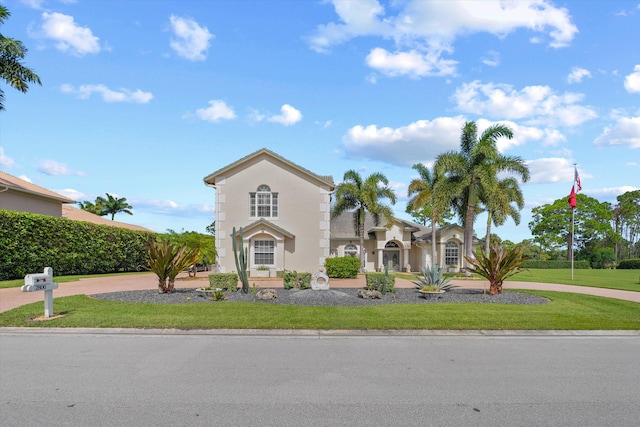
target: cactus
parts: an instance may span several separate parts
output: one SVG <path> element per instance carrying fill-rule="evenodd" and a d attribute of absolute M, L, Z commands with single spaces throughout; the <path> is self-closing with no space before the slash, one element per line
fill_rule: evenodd
<path fill-rule="evenodd" d="M 233 248 L 235 262 L 239 277 L 241 281 L 242 285 L 242 292 L 246 294 L 249 292 L 249 284 L 247 272 L 247 265 L 248 253 L 247 248 L 244 248 L 243 241 L 243 234 L 242 227 L 237 234 L 234 226 L 232 232 L 232 250 Z M 240 246 L 239 251 L 237 245 L 237 236 L 240 240 Z"/>

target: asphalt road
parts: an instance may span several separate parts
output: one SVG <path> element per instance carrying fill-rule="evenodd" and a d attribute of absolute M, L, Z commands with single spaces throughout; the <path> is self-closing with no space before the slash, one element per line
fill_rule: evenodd
<path fill-rule="evenodd" d="M 474 332 L 440 335 L 347 334 L 295 333 L 230 334 L 133 331 L 85 331 L 16 329 L 0 331 L 0 424 L 5 427 L 46 425 L 85 426 L 343 426 L 637 426 L 640 419 L 640 335 L 619 333 L 573 336 L 556 336 L 552 333 L 493 333 L 488 337 Z"/>

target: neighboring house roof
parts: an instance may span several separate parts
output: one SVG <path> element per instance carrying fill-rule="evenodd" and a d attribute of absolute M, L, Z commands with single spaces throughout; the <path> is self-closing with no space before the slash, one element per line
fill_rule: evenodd
<path fill-rule="evenodd" d="M 73 207 L 74 206 L 62 205 L 62 217 L 67 218 L 72 220 L 88 222 L 96 224 L 106 225 L 140 231 L 153 232 L 153 231 L 141 226 L 110 220 L 101 216 L 96 215 L 87 211 Z"/>
<path fill-rule="evenodd" d="M 208 175 L 204 178 L 204 182 L 208 184 L 215 185 L 217 177 L 222 176 L 233 169 L 262 155 L 268 156 L 280 162 L 284 163 L 310 177 L 334 188 L 333 178 L 330 176 L 323 176 L 315 174 L 307 169 L 296 164 L 273 152 L 265 148 L 262 148 Z"/>
<path fill-rule="evenodd" d="M 11 190 L 21 192 L 46 198 L 58 201 L 62 203 L 75 203 L 75 201 L 69 198 L 44 188 L 27 181 L 4 172 L 0 171 L 0 191 L 6 191 L 5 188 Z"/>

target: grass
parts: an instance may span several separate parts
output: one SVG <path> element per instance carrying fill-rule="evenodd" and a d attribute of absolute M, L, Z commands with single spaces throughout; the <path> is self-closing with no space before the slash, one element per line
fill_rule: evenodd
<path fill-rule="evenodd" d="M 105 277 L 131 275 L 147 274 L 150 272 L 129 272 L 125 273 L 111 273 L 95 275 L 87 275 L 65 276 L 54 276 L 54 282 L 58 283 L 73 282 L 85 278 Z M 4 281 L 0 281 L 0 289 L 9 288 L 20 287 L 24 285 L 24 278 L 22 279 L 8 280 Z"/>
<path fill-rule="evenodd" d="M 632 270 L 584 269 L 575 269 L 573 281 L 571 278 L 571 269 L 529 269 L 521 272 L 509 278 L 508 281 L 535 282 L 543 283 L 562 284 L 633 291 L 640 292 L 640 270 Z M 413 274 L 399 273 L 395 276 L 410 280 L 416 280 Z M 486 280 L 477 276 L 473 276 L 479 280 Z M 464 278 L 464 276 L 455 276 L 455 278 Z"/>
<path fill-rule="evenodd" d="M 571 269 L 530 269 L 511 277 L 510 280 L 514 281 L 531 282 L 551 283 L 604 288 L 633 291 L 640 291 L 640 270 L 634 270 L 618 269 L 614 270 L 602 269 L 574 269 L 573 281 L 571 278 Z"/>
<path fill-rule="evenodd" d="M 479 330 L 640 330 L 640 304 L 631 302 L 583 295 L 545 291 L 526 291 L 550 299 L 548 304 L 532 305 L 446 303 L 430 304 L 405 304 L 364 307 L 311 307 L 232 302 L 213 302 L 209 304 L 142 304 L 95 300 L 82 295 L 56 298 L 54 308 L 56 313 L 67 316 L 36 323 L 30 319 L 44 314 L 42 301 L 17 308 L 0 314 L 0 326 L 37 327 L 140 328 L 214 329 L 222 328 L 243 329 L 418 329 Z"/>

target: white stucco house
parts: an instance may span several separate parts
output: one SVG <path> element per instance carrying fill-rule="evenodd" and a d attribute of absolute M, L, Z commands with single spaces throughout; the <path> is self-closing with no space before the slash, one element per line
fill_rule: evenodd
<path fill-rule="evenodd" d="M 204 177 L 204 183 L 215 189 L 216 246 L 218 253 L 217 269 L 220 273 L 236 271 L 231 237 L 233 228 L 243 231 L 244 247 L 248 248 L 250 276 L 264 275 L 266 271 L 273 277 L 280 271 L 287 270 L 310 272 L 323 271 L 326 258 L 332 256 L 359 256 L 359 239 L 355 231 L 352 214 L 347 213 L 331 220 L 331 201 L 335 186 L 332 176 L 319 175 L 282 157 L 264 147 Z M 371 216 L 367 215 L 364 247 L 367 272 L 379 270 L 390 261 L 394 270 L 419 271 L 423 266 L 431 264 L 431 235 L 430 228 L 409 221 L 396 219 L 389 229 L 382 225 L 374 226 Z M 463 265 L 464 231 L 459 225 L 450 225 L 437 230 L 437 263 L 457 271 Z"/>

